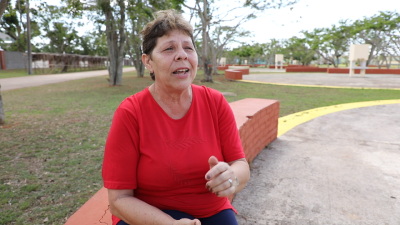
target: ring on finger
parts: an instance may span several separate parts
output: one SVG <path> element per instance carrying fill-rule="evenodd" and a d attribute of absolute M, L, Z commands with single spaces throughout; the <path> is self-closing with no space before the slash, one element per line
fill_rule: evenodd
<path fill-rule="evenodd" d="M 227 180 L 230 182 L 230 187 L 234 186 L 233 185 L 233 181 L 230 179 Z"/>

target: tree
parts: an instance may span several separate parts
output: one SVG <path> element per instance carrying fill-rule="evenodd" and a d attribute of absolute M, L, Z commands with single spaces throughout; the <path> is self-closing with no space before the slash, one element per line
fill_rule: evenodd
<path fill-rule="evenodd" d="M 73 16 L 78 17 L 82 16 L 84 12 L 91 13 L 91 18 L 101 25 L 105 26 L 105 33 L 107 41 L 109 61 L 108 71 L 109 73 L 109 85 L 113 86 L 122 84 L 122 75 L 124 51 L 126 38 L 125 31 L 126 9 L 126 1 L 122 0 L 64 0 L 62 1 L 67 2 L 69 10 Z"/>
<path fill-rule="evenodd" d="M 127 33 L 126 46 L 125 51 L 130 57 L 133 62 L 137 72 L 138 77 L 143 77 L 144 73 L 145 67 L 142 61 L 142 38 L 140 34 L 145 25 L 153 19 L 153 13 L 157 11 L 172 8 L 180 10 L 180 2 L 175 0 L 154 1 L 140 0 L 128 0 L 127 13 L 128 17 L 127 26 Z"/>
<path fill-rule="evenodd" d="M 392 58 L 396 60 L 399 64 L 400 66 L 400 24 L 399 26 L 396 33 L 390 34 L 390 43 L 388 48 L 388 52 L 392 57 Z"/>
<path fill-rule="evenodd" d="M 26 18 L 26 12 L 25 8 L 26 2 L 25 0 L 17 0 L 14 6 L 10 1 L 5 10 L 3 16 L 0 21 L 0 31 L 5 33 L 9 35 L 10 37 L 14 39 L 14 42 L 8 45 L 5 49 L 13 51 L 17 51 L 24 52 L 27 50 L 27 45 L 26 22 L 24 19 Z M 40 35 L 39 27 L 37 21 L 38 11 L 35 9 L 31 9 L 31 38 L 33 38 Z M 34 45 L 32 51 L 36 51 L 37 49 Z"/>
<path fill-rule="evenodd" d="M 97 0 L 98 5 L 105 16 L 106 35 L 107 39 L 108 49 L 110 62 L 110 66 L 108 67 L 109 73 L 109 85 L 121 85 L 122 81 L 122 75 L 123 63 L 125 40 L 126 39 L 125 32 L 125 0 L 117 0 L 115 4 L 112 6 L 110 0 Z"/>
<path fill-rule="evenodd" d="M 270 39 L 270 41 L 262 44 L 263 54 L 264 58 L 265 58 L 267 68 L 270 64 L 275 64 L 275 55 L 282 51 L 282 45 L 280 40 L 274 39 Z"/>
<path fill-rule="evenodd" d="M 352 24 L 353 28 L 352 33 L 357 38 L 360 43 L 370 44 L 371 48 L 367 63 L 368 66 L 375 55 L 383 55 L 388 48 L 388 46 L 390 39 L 386 34 L 396 28 L 400 22 L 400 15 L 396 12 L 378 12 L 380 13 L 369 18 L 365 18 L 361 20 L 357 20 Z"/>
<path fill-rule="evenodd" d="M 146 23 L 150 21 L 152 17 L 152 11 L 147 7 L 146 7 L 142 1 L 138 0 L 139 1 L 130 1 L 128 4 L 128 13 L 129 21 L 128 23 L 130 27 L 130 32 L 127 32 L 126 48 L 126 52 L 132 60 L 134 65 L 137 72 L 137 77 L 143 77 L 144 75 L 145 67 L 142 61 L 142 54 L 143 54 L 141 45 L 142 43 L 142 39 L 140 33 Z"/>
<path fill-rule="evenodd" d="M 259 59 L 263 57 L 264 50 L 264 46 L 262 44 L 256 43 L 251 46 L 252 49 L 252 53 L 249 58 L 249 61 L 252 65 L 254 67 L 255 62 L 259 60 Z"/>
<path fill-rule="evenodd" d="M 190 6 L 186 3 L 183 4 L 186 8 L 190 9 L 192 13 L 196 14 L 199 20 L 198 28 L 202 34 L 201 55 L 202 65 L 203 63 L 205 78 L 202 80 L 208 82 L 213 82 L 211 72 L 213 71 L 208 67 L 209 53 L 209 42 L 211 39 L 209 33 L 214 31 L 216 27 L 223 25 L 224 22 L 234 23 L 239 25 L 255 17 L 257 12 L 272 8 L 279 8 L 294 4 L 298 0 L 251 0 L 237 1 L 237 3 L 227 5 L 226 2 L 211 0 L 196 0 L 194 4 Z M 238 13 L 238 9 L 247 9 L 247 12 L 243 14 L 243 12 Z"/>
<path fill-rule="evenodd" d="M 211 32 L 212 36 L 208 37 L 210 45 L 211 59 L 212 65 L 213 75 L 217 75 L 217 68 L 219 59 L 220 59 L 224 49 L 229 42 L 235 41 L 236 36 L 237 37 L 245 37 L 249 35 L 249 32 L 245 31 L 244 31 L 237 27 L 241 24 L 237 24 L 235 27 L 227 26 L 219 26 L 215 28 L 214 32 Z"/>
<path fill-rule="evenodd" d="M 72 17 L 68 14 L 66 6 L 59 6 L 49 5 L 43 1 L 38 7 L 41 13 L 39 15 L 40 20 L 39 21 L 42 32 L 43 32 L 42 39 L 47 40 L 41 43 L 41 50 L 45 52 L 56 53 L 63 53 L 74 54 L 79 53 L 81 48 L 80 37 L 76 28 L 77 27 L 82 26 L 81 23 L 75 23 Z"/>
<path fill-rule="evenodd" d="M 5 116 L 3 106 L 1 91 L 1 83 L 0 85 L 0 125 L 4 124 L 5 122 Z"/>
<path fill-rule="evenodd" d="M 84 55 L 101 56 L 107 56 L 108 54 L 107 39 L 105 34 L 99 30 L 100 31 L 95 31 L 89 32 L 84 35 L 81 37 L 79 37 L 80 41 L 80 46 L 82 49 L 80 50 L 80 54 Z"/>
<path fill-rule="evenodd" d="M 395 21 L 396 25 L 394 28 L 389 30 L 385 31 L 385 34 L 388 38 L 388 44 L 386 49 L 386 53 L 391 56 L 390 57 L 390 58 L 396 60 L 399 64 L 400 66 L 400 14 L 395 12 L 393 14 L 393 20 Z M 386 65 L 389 67 L 390 69 L 390 65 Z"/>
<path fill-rule="evenodd" d="M 284 41 L 284 48 L 283 53 L 285 57 L 291 60 L 296 60 L 300 61 L 303 65 L 308 65 L 312 62 L 311 61 L 316 59 L 315 54 L 316 54 L 314 50 L 313 50 L 307 45 L 306 40 L 305 38 L 299 38 L 294 36 L 294 37 Z"/>
<path fill-rule="evenodd" d="M 1 84 L 0 86 L 0 125 L 4 124 L 5 122 L 5 116 L 3 106 L 1 92 Z M 8 6 L 9 0 L 1 0 L 0 3 L 0 19 L 1 19 L 4 12 L 7 6 Z"/>
<path fill-rule="evenodd" d="M 247 59 L 247 60 L 253 64 L 254 64 L 255 58 L 262 55 L 263 51 L 262 47 L 258 43 L 253 45 L 245 44 L 237 48 L 234 48 L 233 50 L 233 54 L 241 58 L 239 64 L 241 64 L 243 59 L 244 60 Z"/>
<path fill-rule="evenodd" d="M 1 18 L 10 1 L 11 0 L 1 0 L 0 3 L 0 18 Z"/>
<path fill-rule="evenodd" d="M 350 28 L 345 25 L 346 21 L 341 21 L 339 26 L 334 25 L 330 28 L 316 28 L 311 32 L 303 31 L 301 32 L 305 35 L 307 44 L 321 57 L 335 66 L 333 67 L 338 67 L 339 63 L 339 59 L 344 53 L 348 52 L 351 39 Z"/>

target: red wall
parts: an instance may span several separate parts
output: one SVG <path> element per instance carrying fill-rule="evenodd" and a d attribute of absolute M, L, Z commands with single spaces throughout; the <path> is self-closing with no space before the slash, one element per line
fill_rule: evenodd
<path fill-rule="evenodd" d="M 400 74 L 400 69 L 366 69 L 366 74 Z M 347 68 L 329 68 L 327 72 L 328 73 L 344 73 L 349 74 L 349 69 Z M 355 69 L 355 74 L 359 74 L 360 73 L 360 69 Z"/>
<path fill-rule="evenodd" d="M 288 67 L 286 68 L 286 72 L 327 72 L 327 68 L 311 67 L 307 67 L 303 66 L 305 67 Z"/>
<path fill-rule="evenodd" d="M 275 65 L 270 65 L 269 68 L 271 69 L 275 69 Z M 282 66 L 283 70 L 284 69 L 288 66 Z M 280 69 L 282 67 L 280 66 L 276 67 Z"/>

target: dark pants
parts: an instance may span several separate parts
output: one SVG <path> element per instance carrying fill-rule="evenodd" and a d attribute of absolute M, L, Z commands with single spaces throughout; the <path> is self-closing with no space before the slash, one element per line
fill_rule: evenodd
<path fill-rule="evenodd" d="M 232 209 L 226 209 L 212 216 L 205 218 L 197 218 L 201 221 L 201 225 L 238 225 L 237 221 L 236 220 L 235 214 Z M 183 219 L 181 218 L 195 219 L 194 217 L 186 213 L 180 211 L 174 210 L 161 210 L 165 213 L 169 215 L 176 220 Z M 117 225 L 128 225 L 128 224 L 121 220 Z"/>

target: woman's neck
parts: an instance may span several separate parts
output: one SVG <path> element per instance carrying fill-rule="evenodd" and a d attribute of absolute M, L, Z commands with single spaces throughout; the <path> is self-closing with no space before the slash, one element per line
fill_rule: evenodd
<path fill-rule="evenodd" d="M 159 105 L 171 118 L 175 119 L 179 119 L 185 116 L 190 108 L 193 96 L 191 84 L 188 88 L 181 91 L 170 92 L 166 91 L 161 87 L 157 86 L 157 83 L 153 83 L 149 88 L 149 90 L 155 100 Z"/>

